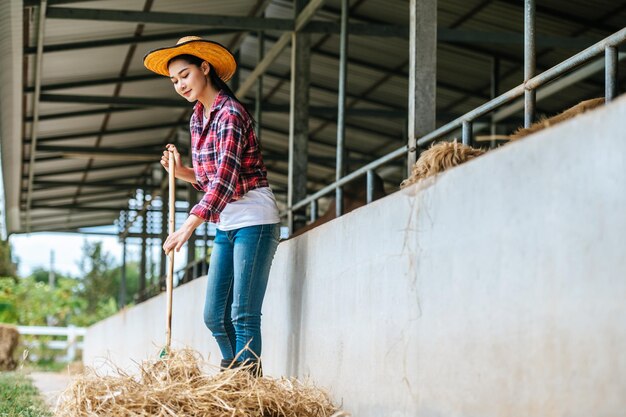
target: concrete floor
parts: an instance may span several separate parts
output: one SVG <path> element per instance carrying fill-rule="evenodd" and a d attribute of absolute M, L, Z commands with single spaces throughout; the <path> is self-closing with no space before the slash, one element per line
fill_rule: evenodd
<path fill-rule="evenodd" d="M 67 387 L 72 380 L 72 378 L 67 371 L 59 373 L 51 372 L 31 372 L 29 375 L 33 381 L 34 384 L 40 392 L 46 403 L 52 411 L 56 406 L 57 402 L 60 395 Z"/>

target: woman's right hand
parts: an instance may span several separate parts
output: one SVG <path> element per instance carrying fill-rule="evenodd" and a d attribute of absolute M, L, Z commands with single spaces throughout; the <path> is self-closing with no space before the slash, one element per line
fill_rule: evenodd
<path fill-rule="evenodd" d="M 161 164 L 168 173 L 170 168 L 169 165 L 169 151 L 173 152 L 174 156 L 175 168 L 175 176 L 176 178 L 187 182 L 194 183 L 196 182 L 193 168 L 183 166 L 181 156 L 177 149 L 175 145 L 171 144 L 167 144 L 160 161 Z"/>
<path fill-rule="evenodd" d="M 181 157 L 175 145 L 171 144 L 167 144 L 160 161 L 165 170 L 169 173 L 169 151 L 173 152 L 174 156 L 175 164 L 176 168 L 180 168 L 183 167 Z"/>

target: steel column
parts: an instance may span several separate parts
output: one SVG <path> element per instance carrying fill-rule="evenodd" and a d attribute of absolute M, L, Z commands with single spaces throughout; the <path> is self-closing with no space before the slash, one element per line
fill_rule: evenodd
<path fill-rule="evenodd" d="M 142 301 L 146 299 L 146 278 L 147 272 L 146 265 L 147 261 L 146 257 L 147 253 L 146 241 L 147 237 L 147 210 L 142 214 L 141 245 L 140 270 L 139 275 L 139 284 L 138 289 L 139 301 Z M 146 193 L 144 190 L 143 197 L 143 201 L 145 205 L 146 199 Z"/>
<path fill-rule="evenodd" d="M 525 0 L 524 9 L 525 18 L 524 25 L 524 83 L 528 82 L 535 75 L 536 67 L 535 23 L 535 0 Z M 536 98 L 536 90 L 526 87 L 524 94 L 524 125 L 527 129 L 533 123 L 535 110 Z"/>
<path fill-rule="evenodd" d="M 263 92 L 263 73 L 258 78 L 256 86 L 255 109 L 256 131 L 256 135 L 259 142 L 261 138 L 262 112 Z M 265 43 L 265 37 L 264 32 L 258 32 L 257 43 L 257 63 L 259 63 L 263 60 Z"/>
<path fill-rule="evenodd" d="M 318 204 L 317 200 L 313 200 L 310 204 L 310 220 L 311 222 L 315 222 L 317 220 L 318 216 Z"/>
<path fill-rule="evenodd" d="M 472 142 L 472 121 L 466 120 L 462 122 L 462 142 L 464 145 L 471 146 Z"/>
<path fill-rule="evenodd" d="M 338 98 L 337 133 L 336 170 L 336 181 L 339 181 L 345 174 L 345 157 L 344 153 L 345 149 L 345 119 L 347 68 L 348 40 L 347 26 L 348 24 L 348 0 L 341 0 L 341 22 L 340 45 L 339 75 Z M 335 203 L 336 213 L 336 217 L 340 217 L 343 213 L 344 209 L 343 200 L 343 189 L 341 186 L 336 188 Z"/>
<path fill-rule="evenodd" d="M 126 266 L 127 244 L 127 240 L 125 236 L 122 240 L 122 257 L 121 274 L 119 294 L 119 299 L 118 308 L 121 309 L 125 307 L 126 303 Z M 123 227 L 125 227 L 127 214 L 126 212 L 122 212 Z"/>
<path fill-rule="evenodd" d="M 436 125 L 436 61 L 437 39 L 437 0 L 410 0 L 409 77 L 408 130 L 408 147 L 407 176 L 410 174 L 419 154 L 417 144 L 418 138 L 435 129 Z"/>
<path fill-rule="evenodd" d="M 311 35 L 294 31 L 292 35 L 291 64 L 290 107 L 289 128 L 288 205 L 290 208 L 296 203 L 306 197 L 307 187 L 308 145 L 310 63 Z M 289 230 L 291 234 L 305 223 L 305 219 L 297 213 L 290 210 L 288 220 Z M 295 19 L 305 8 L 307 0 L 297 0 L 295 4 Z"/>
<path fill-rule="evenodd" d="M 490 99 L 492 100 L 499 95 L 500 85 L 500 59 L 497 57 L 493 57 L 492 61 L 491 72 L 491 78 Z M 494 138 L 497 133 L 497 122 L 494 116 L 494 113 L 491 113 L 490 132 L 492 136 L 490 143 L 490 148 L 495 148 L 496 144 L 496 140 Z"/>
<path fill-rule="evenodd" d="M 618 62 L 618 50 L 616 46 L 607 46 L 605 49 L 605 99 L 607 103 L 613 100 L 617 95 Z"/>
<path fill-rule="evenodd" d="M 374 197 L 374 170 L 368 170 L 366 176 L 367 174 L 366 181 L 366 200 L 367 204 L 371 203 L 373 201 Z"/>

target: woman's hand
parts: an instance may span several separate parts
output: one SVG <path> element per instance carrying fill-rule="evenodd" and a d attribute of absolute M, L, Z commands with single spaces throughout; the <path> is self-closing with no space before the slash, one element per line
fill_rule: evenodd
<path fill-rule="evenodd" d="M 181 248 L 188 240 L 197 227 L 205 221 L 199 217 L 195 215 L 190 215 L 180 229 L 176 231 L 169 235 L 163 245 L 163 251 L 168 255 L 173 248 L 176 252 L 179 252 Z"/>
<path fill-rule="evenodd" d="M 161 164 L 168 173 L 170 168 L 169 165 L 169 151 L 173 152 L 174 156 L 175 168 L 175 177 L 181 180 L 192 183 L 196 183 L 195 174 L 192 168 L 183 166 L 181 156 L 177 149 L 175 145 L 171 144 L 167 144 L 160 161 Z"/>
<path fill-rule="evenodd" d="M 173 152 L 175 161 L 177 171 L 180 167 L 183 167 L 181 157 L 175 145 L 171 144 L 167 144 L 160 161 L 165 170 L 169 173 L 169 151 Z"/>

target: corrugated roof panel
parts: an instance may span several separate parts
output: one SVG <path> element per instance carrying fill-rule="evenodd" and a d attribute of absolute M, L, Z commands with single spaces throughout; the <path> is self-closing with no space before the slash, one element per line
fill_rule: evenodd
<path fill-rule="evenodd" d="M 408 25 L 409 13 L 409 2 L 401 0 L 367 0 L 360 3 L 356 10 L 348 16 L 353 17 L 353 14 L 391 23 L 404 24 Z M 340 10 L 341 6 L 340 0 L 329 0 L 327 4 L 331 5 L 336 10 Z M 350 7 L 353 8 L 355 1 L 352 1 Z"/>
<path fill-rule="evenodd" d="M 109 122 L 108 129 L 118 129 L 126 127 L 139 126 L 145 126 L 154 124 L 169 123 L 174 123 L 178 120 L 183 109 L 178 108 L 156 107 L 148 107 L 143 109 L 117 113 L 112 114 Z M 165 130 L 161 136 L 163 140 L 165 137 Z M 155 137 L 155 143 L 159 142 Z M 183 122 L 186 123 L 187 119 Z"/>
<path fill-rule="evenodd" d="M 118 76 L 127 50 L 127 46 L 111 46 L 109 47 L 99 48 L 76 51 L 68 51 L 45 53 L 43 57 L 43 68 L 42 85 L 54 83 L 88 80 L 101 77 Z M 28 85 L 33 87 L 35 79 L 31 78 Z"/>

